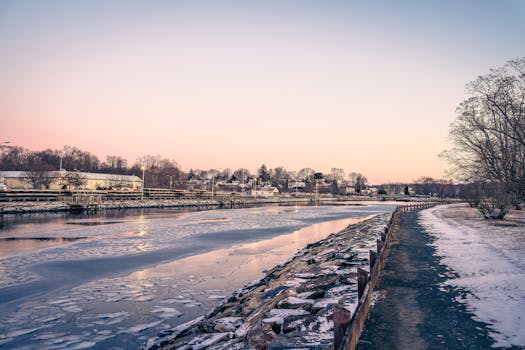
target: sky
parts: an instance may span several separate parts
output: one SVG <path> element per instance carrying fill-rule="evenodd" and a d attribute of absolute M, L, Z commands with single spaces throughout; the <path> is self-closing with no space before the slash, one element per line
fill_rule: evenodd
<path fill-rule="evenodd" d="M 326 173 L 333 167 L 364 173 L 371 183 L 412 181 L 422 176 L 445 177 L 447 165 L 438 155 L 448 147 L 448 130 L 458 104 L 466 98 L 465 85 L 474 78 L 525 54 L 525 1 L 515 0 L 286 1 L 87 1 L 1 0 L 0 11 L 0 141 L 36 150 L 73 145 L 103 158 L 107 155 L 121 155 L 131 163 L 146 153 L 176 160 L 183 169 L 247 168 L 254 172 L 261 164 L 295 170 L 307 167 Z"/>

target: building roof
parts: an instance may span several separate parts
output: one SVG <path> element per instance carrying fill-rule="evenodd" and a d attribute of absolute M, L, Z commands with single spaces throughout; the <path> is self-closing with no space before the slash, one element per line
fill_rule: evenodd
<path fill-rule="evenodd" d="M 255 191 L 270 192 L 275 192 L 275 191 L 279 192 L 277 188 L 272 186 L 266 186 L 262 187 L 256 186 L 256 187 Z"/>
<path fill-rule="evenodd" d="M 140 177 L 133 175 L 108 174 L 101 173 L 97 173 L 79 172 L 82 176 L 89 180 L 117 181 L 142 182 L 142 180 Z M 7 178 L 22 178 L 26 177 L 25 175 L 25 171 L 0 171 L 0 176 Z M 64 170 L 60 171 L 56 171 L 57 175 L 65 176 L 68 172 Z"/>

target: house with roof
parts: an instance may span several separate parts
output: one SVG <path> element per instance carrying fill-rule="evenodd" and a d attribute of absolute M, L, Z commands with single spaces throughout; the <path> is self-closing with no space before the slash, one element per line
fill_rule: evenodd
<path fill-rule="evenodd" d="M 121 190 L 136 190 L 142 188 L 142 179 L 137 176 L 131 175 L 109 174 L 81 172 L 70 172 L 63 170 L 61 171 L 40 172 L 12 171 L 4 171 L 0 172 L 0 177 L 4 180 L 0 182 L 4 184 L 6 190 L 29 189 L 35 189 L 35 187 L 41 187 L 37 189 L 57 190 L 75 187 L 75 189 L 94 190 L 116 189 Z M 78 186 L 72 186 L 71 178 L 74 176 L 77 180 Z M 38 182 L 41 185 L 37 186 Z"/>
<path fill-rule="evenodd" d="M 270 186 L 256 186 L 255 188 L 251 190 L 251 193 L 252 197 L 267 198 L 275 197 L 279 195 L 279 191 L 276 187 Z"/>

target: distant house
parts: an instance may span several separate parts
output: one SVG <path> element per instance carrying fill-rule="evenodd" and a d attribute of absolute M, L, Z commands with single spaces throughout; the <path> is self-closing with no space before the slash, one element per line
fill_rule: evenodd
<path fill-rule="evenodd" d="M 306 182 L 302 179 L 295 179 L 297 180 L 293 180 L 288 183 L 288 188 L 291 190 L 304 190 L 306 186 Z"/>
<path fill-rule="evenodd" d="M 261 187 L 256 186 L 256 188 L 252 189 L 251 193 L 252 197 L 262 197 L 267 198 L 274 197 L 279 195 L 279 190 L 275 187 L 271 186 L 267 186 Z"/>
<path fill-rule="evenodd" d="M 345 189 L 345 194 L 354 195 L 352 194 L 357 194 L 357 191 L 356 191 L 354 186 L 347 186 Z"/>
<path fill-rule="evenodd" d="M 80 172 L 73 172 L 77 177 L 81 179 L 82 184 L 78 186 L 78 189 L 92 190 L 103 189 L 134 190 L 142 188 L 142 179 L 137 176 Z M 31 178 L 33 173 L 22 171 L 2 171 L 1 174 L 6 189 L 33 189 L 35 186 Z M 42 181 L 46 183 L 45 189 L 56 190 L 69 187 L 67 179 L 69 172 L 63 170 L 61 171 L 43 172 L 37 176 L 49 176 L 47 181 Z"/>

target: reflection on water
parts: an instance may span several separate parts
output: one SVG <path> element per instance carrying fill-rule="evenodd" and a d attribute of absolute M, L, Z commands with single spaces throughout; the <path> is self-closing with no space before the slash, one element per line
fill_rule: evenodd
<path fill-rule="evenodd" d="M 113 224 L 121 222 L 122 221 L 69 221 L 65 223 L 69 225 L 74 225 L 91 226 L 106 225 Z"/>
<path fill-rule="evenodd" d="M 5 238 L 0 237 L 0 259 L 9 256 L 28 251 L 63 245 L 81 240 L 86 240 L 88 237 L 3 237 Z"/>
<path fill-rule="evenodd" d="M 89 226 L 108 225 L 125 222 L 133 221 L 140 217 L 146 216 L 150 219 L 169 218 L 177 217 L 191 212 L 200 211 L 210 208 L 201 207 L 203 208 L 150 208 L 100 211 L 96 214 L 72 214 L 63 212 L 57 213 L 37 213 L 18 215 L 11 215 L 11 214 L 0 216 L 0 237 L 11 236 L 16 236 L 44 230 L 52 231 L 69 230 L 75 225 L 84 226 Z"/>
<path fill-rule="evenodd" d="M 226 222 L 231 221 L 231 218 L 223 217 L 219 218 L 206 218 L 200 219 L 197 221 L 191 223 L 189 224 L 194 224 L 211 223 L 215 223 Z"/>
<path fill-rule="evenodd" d="M 340 231 L 349 225 L 368 219 L 370 217 L 361 217 L 328 222 L 318 223 L 296 231 L 290 234 L 278 236 L 271 239 L 249 243 L 236 245 L 226 249 L 217 250 L 202 254 L 196 255 L 133 273 L 130 277 L 139 280 L 146 278 L 157 278 L 168 277 L 173 278 L 179 282 L 185 281 L 188 287 L 196 289 L 206 289 L 215 288 L 230 291 L 240 288 L 248 282 L 261 277 L 263 271 L 276 265 L 283 263 L 297 251 L 310 243 L 316 242 L 327 237 L 332 233 Z"/>
<path fill-rule="evenodd" d="M 141 237 L 145 236 L 148 232 L 147 222 L 144 215 L 142 215 L 137 218 L 137 221 L 139 229 L 138 236 Z"/>

